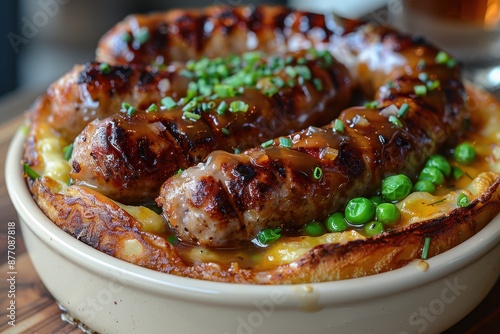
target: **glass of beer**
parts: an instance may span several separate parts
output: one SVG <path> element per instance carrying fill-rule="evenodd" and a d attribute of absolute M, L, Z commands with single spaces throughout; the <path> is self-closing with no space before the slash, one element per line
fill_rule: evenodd
<path fill-rule="evenodd" d="M 466 77 L 494 93 L 500 97 L 500 0 L 389 0 L 390 5 L 399 5 L 402 9 L 396 23 L 401 28 L 415 35 L 421 35 L 450 54 L 464 65 Z"/>
<path fill-rule="evenodd" d="M 500 0 L 401 0 L 403 8 L 402 24 L 414 34 L 420 34 L 444 49 L 464 63 L 474 65 L 486 65 L 500 61 Z"/>

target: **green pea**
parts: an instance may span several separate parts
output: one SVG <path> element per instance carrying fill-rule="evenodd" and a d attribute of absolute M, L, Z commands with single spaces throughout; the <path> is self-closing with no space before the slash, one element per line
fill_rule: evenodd
<path fill-rule="evenodd" d="M 347 229 L 348 225 L 343 214 L 339 212 L 336 212 L 331 215 L 327 218 L 325 222 L 326 228 L 329 232 L 341 232 Z"/>
<path fill-rule="evenodd" d="M 378 205 L 384 203 L 384 201 L 382 197 L 377 195 L 375 196 L 370 197 L 370 200 L 376 205 Z"/>
<path fill-rule="evenodd" d="M 444 184 L 445 180 L 445 176 L 443 174 L 438 168 L 434 167 L 425 167 L 421 172 L 419 176 L 419 180 L 426 180 L 431 182 L 437 185 L 441 185 Z"/>
<path fill-rule="evenodd" d="M 325 229 L 324 225 L 320 222 L 316 221 L 312 221 L 304 226 L 303 229 L 304 234 L 309 236 L 313 236 L 314 237 L 323 235 L 325 233 Z"/>
<path fill-rule="evenodd" d="M 471 163 L 475 160 L 476 154 L 475 150 L 471 144 L 467 143 L 462 143 L 455 148 L 454 155 L 455 160 L 460 163 L 467 164 Z"/>
<path fill-rule="evenodd" d="M 375 214 L 375 205 L 368 199 L 363 197 L 359 197 L 350 200 L 347 204 L 345 210 L 345 216 L 348 222 L 356 225 L 360 224 L 364 224 L 368 222 L 374 218 Z"/>
<path fill-rule="evenodd" d="M 431 181 L 427 180 L 419 180 L 415 185 L 413 190 L 417 192 L 426 192 L 431 193 L 435 192 L 436 188 L 436 186 Z"/>
<path fill-rule="evenodd" d="M 428 160 L 426 163 L 425 167 L 434 167 L 438 168 L 447 178 L 450 175 L 451 171 L 451 166 L 448 162 L 443 156 L 439 155 L 432 155 Z"/>
<path fill-rule="evenodd" d="M 410 179 L 406 175 L 402 174 L 390 176 L 384 179 L 382 183 L 382 196 L 388 201 L 398 201 L 406 197 L 412 191 L 413 185 Z"/>
<path fill-rule="evenodd" d="M 374 236 L 379 234 L 383 232 L 384 231 L 384 227 L 382 223 L 377 221 L 372 221 L 370 222 L 364 226 L 364 231 L 367 236 Z"/>
<path fill-rule="evenodd" d="M 399 210 L 394 204 L 390 203 L 383 203 L 379 205 L 378 205 L 376 209 L 376 220 L 381 223 L 387 225 L 393 225 L 397 223 L 401 218 L 401 214 Z"/>

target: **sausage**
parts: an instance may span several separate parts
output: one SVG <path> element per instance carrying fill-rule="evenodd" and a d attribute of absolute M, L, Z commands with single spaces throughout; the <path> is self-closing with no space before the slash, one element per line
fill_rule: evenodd
<path fill-rule="evenodd" d="M 344 30 L 333 15 L 323 15 L 304 12 L 283 7 L 256 7 L 252 6 L 224 7 L 213 6 L 204 9 L 178 10 L 142 15 L 131 15 L 115 26 L 101 38 L 96 53 L 97 60 L 115 64 L 140 63 L 138 64 L 167 63 L 174 60 L 186 61 L 204 56 L 212 58 L 254 50 L 259 50 L 266 53 L 280 53 L 328 44 L 333 36 L 340 35 Z"/>
<path fill-rule="evenodd" d="M 343 111 L 336 122 L 346 126 L 343 132 L 335 131 L 335 122 L 321 128 L 312 127 L 286 137 L 293 142 L 292 148 L 282 147 L 278 138 L 267 148 L 257 148 L 238 154 L 217 151 L 208 156 L 205 163 L 192 167 L 166 181 L 162 187 L 157 202 L 177 237 L 184 242 L 214 247 L 231 247 L 251 242 L 262 229 L 270 227 L 280 227 L 287 233 L 292 233 L 310 221 L 323 219 L 344 206 L 350 198 L 373 195 L 380 186 L 382 179 L 389 175 L 402 173 L 414 178 L 428 157 L 460 134 L 468 115 L 464 108 L 465 95 L 459 68 L 453 61 L 443 62 L 438 56 L 439 51 L 424 42 L 400 35 L 391 29 L 365 25 L 345 36 L 345 45 L 352 45 L 350 53 L 356 57 L 358 74 L 376 91 L 377 108 L 353 107 Z M 406 103 L 409 107 L 407 115 L 398 117 L 399 109 Z M 422 94 L 421 85 L 425 86 L 429 82 L 426 94 Z"/>
<path fill-rule="evenodd" d="M 298 52 L 264 58 L 254 65 L 269 64 L 286 59 L 288 65 L 281 64 L 275 71 L 259 79 L 255 85 L 237 87 L 243 89 L 240 95 L 229 97 L 204 97 L 191 112 L 196 114 L 198 120 L 187 119 L 184 112 L 186 105 L 167 110 L 149 113 L 141 110 L 131 115 L 121 112 L 104 119 L 97 119 L 89 124 L 76 139 L 70 163 L 72 167 L 71 178 L 75 184 L 90 186 L 105 195 L 117 201 L 128 204 L 154 203 L 162 183 L 180 169 L 184 169 L 200 162 L 214 150 L 236 151 L 255 146 L 279 135 L 289 134 L 311 125 L 321 126 L 331 121 L 350 102 L 352 87 L 347 69 L 336 61 L 327 53 L 319 58 L 304 50 Z M 242 102 L 249 107 L 246 112 L 225 112 L 220 115 L 218 106 L 204 112 L 201 106 L 208 104 L 230 106 L 234 103 Z M 266 85 L 275 80 L 288 83 L 271 96 Z M 292 68 L 305 70 L 311 76 L 306 79 L 293 72 Z"/>
<path fill-rule="evenodd" d="M 121 103 L 126 102 L 139 108 L 146 108 L 152 103 L 157 103 L 166 95 L 172 96 L 185 95 L 189 81 L 189 79 L 178 75 L 184 66 L 179 63 L 174 63 L 160 71 L 156 69 L 133 65 L 129 66 L 110 66 L 106 63 L 91 62 L 84 65 L 77 65 L 65 75 L 50 86 L 45 95 L 47 102 L 45 107 L 49 109 L 48 123 L 66 139 L 72 142 L 91 120 L 98 118 L 104 118 L 110 116 L 120 109 Z"/>

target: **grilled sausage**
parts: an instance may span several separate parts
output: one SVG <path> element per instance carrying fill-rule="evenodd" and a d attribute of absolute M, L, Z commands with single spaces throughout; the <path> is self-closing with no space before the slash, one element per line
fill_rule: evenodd
<path fill-rule="evenodd" d="M 199 120 L 186 119 L 184 106 L 176 107 L 171 110 L 147 113 L 141 110 L 130 116 L 123 112 L 104 119 L 98 119 L 88 125 L 75 141 L 71 162 L 72 168 L 71 177 L 75 183 L 90 186 L 112 199 L 129 204 L 154 202 L 162 183 L 180 169 L 184 169 L 202 161 L 212 150 L 223 150 L 232 152 L 249 148 L 280 135 L 290 134 L 310 125 L 320 126 L 329 123 L 350 101 L 352 88 L 347 70 L 327 53 L 321 58 L 311 58 L 311 50 L 277 56 L 272 56 L 259 62 L 271 64 L 277 59 L 287 59 L 289 76 L 283 64 L 268 76 L 263 77 L 254 85 L 244 88 L 241 95 L 225 98 L 204 97 L 208 102 L 199 102 L 196 108 L 191 111 Z M 206 103 L 231 106 L 233 102 L 249 105 L 247 112 L 227 112 L 221 114 L 218 107 L 203 112 L 201 108 Z M 276 80 L 289 83 L 273 95 L 269 94 L 265 85 Z M 312 77 L 305 79 L 294 72 L 293 68 L 301 69 Z"/>
<path fill-rule="evenodd" d="M 178 75 L 182 67 L 182 64 L 173 64 L 164 70 L 160 71 L 150 68 L 144 68 L 136 66 L 111 66 L 94 62 L 83 65 L 77 65 L 69 72 L 49 87 L 46 95 L 47 103 L 45 107 L 50 109 L 48 123 L 57 131 L 67 139 L 71 141 L 81 132 L 90 121 L 97 118 L 104 118 L 110 116 L 120 109 L 121 103 L 126 102 L 139 108 L 146 108 L 152 103 L 157 103 L 166 95 L 170 96 L 185 95 L 189 79 Z"/>
<path fill-rule="evenodd" d="M 157 200 L 176 235 L 184 242 L 217 247 L 226 247 L 251 241 L 263 228 L 280 227 L 286 231 L 298 229 L 308 222 L 323 219 L 343 206 L 349 198 L 374 194 L 385 176 L 400 173 L 413 177 L 428 157 L 460 133 L 467 115 L 464 109 L 464 91 L 458 66 L 444 57 L 438 56 L 438 50 L 419 41 L 398 34 L 392 30 L 365 25 L 355 32 L 344 36 L 346 45 L 356 45 L 351 52 L 358 61 L 357 69 L 375 89 L 378 85 L 377 108 L 354 107 L 343 111 L 336 122 L 346 126 L 343 132 L 335 131 L 335 123 L 319 128 L 310 128 L 288 136 L 294 145 L 289 148 L 280 146 L 278 138 L 269 148 L 257 148 L 238 154 L 214 152 L 208 156 L 206 162 L 190 168 L 166 181 Z M 409 107 L 407 115 L 398 117 L 399 109 L 406 103 Z"/>
<path fill-rule="evenodd" d="M 202 55 L 211 58 L 241 53 L 252 50 L 258 50 L 268 53 L 279 53 L 298 50 L 329 43 L 332 37 L 339 34 L 344 30 L 338 24 L 333 15 L 323 15 L 304 12 L 283 7 L 253 7 L 249 6 L 233 7 L 219 7 L 215 6 L 199 10 L 174 10 L 162 13 L 156 13 L 145 15 L 131 15 L 111 29 L 100 41 L 96 52 L 98 60 L 115 64 L 141 63 L 139 64 L 167 63 L 173 60 L 199 59 Z"/>

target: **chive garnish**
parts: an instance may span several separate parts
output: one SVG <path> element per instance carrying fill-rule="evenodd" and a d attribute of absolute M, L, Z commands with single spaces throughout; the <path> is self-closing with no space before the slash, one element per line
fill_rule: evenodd
<path fill-rule="evenodd" d="M 402 118 L 403 117 L 405 117 L 409 110 L 409 106 L 408 103 L 403 103 L 400 107 L 398 111 L 398 116 Z"/>
<path fill-rule="evenodd" d="M 228 136 L 230 135 L 230 131 L 226 128 L 221 128 L 221 132 L 225 135 Z"/>
<path fill-rule="evenodd" d="M 426 72 L 422 72 L 418 74 L 418 76 L 419 80 L 425 83 L 429 80 L 429 76 Z"/>
<path fill-rule="evenodd" d="M 310 67 L 308 67 L 304 65 L 298 65 L 294 67 L 298 75 L 306 80 L 310 80 L 312 78 L 312 74 L 309 68 Z"/>
<path fill-rule="evenodd" d="M 217 113 L 220 115 L 223 115 L 227 109 L 227 103 L 225 101 L 221 101 L 221 102 L 218 107 L 217 109 Z"/>
<path fill-rule="evenodd" d="M 161 101 L 161 105 L 167 109 L 171 109 L 175 107 L 178 104 L 170 97 L 163 97 Z"/>
<path fill-rule="evenodd" d="M 297 73 L 297 72 L 294 67 L 290 66 L 286 66 L 285 68 L 285 72 L 289 77 L 294 78 L 296 77 Z"/>
<path fill-rule="evenodd" d="M 64 158 L 65 160 L 69 161 L 72 155 L 74 145 L 71 143 L 63 148 L 63 152 Z"/>
<path fill-rule="evenodd" d="M 183 113 L 183 117 L 187 119 L 189 119 L 195 121 L 200 119 L 201 117 L 201 115 L 188 111 L 186 111 Z"/>
<path fill-rule="evenodd" d="M 402 127 L 403 125 L 401 121 L 400 122 L 399 118 L 394 115 L 390 115 L 388 119 L 389 121 L 389 122 L 398 127 Z"/>
<path fill-rule="evenodd" d="M 229 111 L 234 113 L 239 112 L 245 112 L 249 109 L 249 105 L 242 101 L 234 101 L 230 103 Z"/>
<path fill-rule="evenodd" d="M 314 168 L 313 175 L 314 179 L 318 180 L 322 177 L 323 173 L 322 169 L 318 166 Z"/>
<path fill-rule="evenodd" d="M 180 240 L 174 235 L 170 236 L 166 239 L 171 245 L 175 246 L 180 243 Z"/>
<path fill-rule="evenodd" d="M 141 27 L 134 35 L 134 41 L 138 41 L 136 42 L 140 45 L 142 45 L 148 41 L 150 36 L 149 31 L 147 27 Z"/>
<path fill-rule="evenodd" d="M 424 59 L 420 59 L 417 64 L 417 67 L 420 71 L 421 70 L 425 69 L 426 65 L 426 61 Z"/>
<path fill-rule="evenodd" d="M 158 110 L 158 108 L 156 104 L 154 103 L 152 103 L 146 110 L 146 112 L 157 112 Z"/>
<path fill-rule="evenodd" d="M 266 148 L 272 146 L 274 142 L 272 139 L 269 140 L 261 144 L 262 149 L 263 148 Z"/>
<path fill-rule="evenodd" d="M 343 121 L 338 119 L 336 119 L 334 125 L 334 131 L 339 133 L 343 133 L 345 129 L 345 125 Z"/>
<path fill-rule="evenodd" d="M 102 72 L 100 73 L 107 74 L 111 72 L 111 68 L 109 64 L 107 63 L 101 63 L 99 66 L 99 70 Z"/>
<path fill-rule="evenodd" d="M 436 56 L 435 58 L 435 62 L 438 64 L 444 64 L 451 60 L 451 58 L 447 53 L 443 51 L 439 51 Z"/>
<path fill-rule="evenodd" d="M 257 235 L 257 239 L 261 244 L 266 245 L 271 243 L 275 241 L 281 237 L 281 228 L 266 228 L 258 233 Z"/>
<path fill-rule="evenodd" d="M 287 148 L 291 148 L 292 146 L 292 140 L 289 138 L 285 137 L 281 137 L 279 138 L 280 146 Z"/>
<path fill-rule="evenodd" d="M 121 40 L 124 42 L 128 44 L 129 43 L 132 41 L 132 35 L 130 33 L 126 32 L 121 35 Z"/>
<path fill-rule="evenodd" d="M 378 101 L 369 101 L 364 103 L 364 107 L 368 109 L 377 109 L 378 107 Z"/>
<path fill-rule="evenodd" d="M 317 78 L 314 78 L 313 81 L 313 83 L 316 89 L 317 90 L 321 92 L 323 89 L 323 85 L 321 79 Z"/>
<path fill-rule="evenodd" d="M 130 107 L 127 110 L 127 115 L 130 116 L 134 115 L 135 114 L 137 110 L 136 107 L 132 106 L 128 106 Z"/>
<path fill-rule="evenodd" d="M 37 172 L 32 169 L 28 164 L 23 164 L 23 168 L 25 175 L 32 179 L 38 179 L 40 176 Z"/>
<path fill-rule="evenodd" d="M 272 88 L 268 88 L 264 93 L 266 96 L 271 97 L 276 94 L 279 90 L 277 87 L 270 87 Z"/>
<path fill-rule="evenodd" d="M 181 109 L 185 112 L 190 112 L 194 110 L 197 106 L 197 104 L 196 100 L 193 100 L 189 102 Z"/>
<path fill-rule="evenodd" d="M 424 245 L 422 250 L 422 254 L 421 258 L 424 260 L 426 260 L 428 257 L 428 253 L 431 239 L 430 237 L 426 237 L 424 240 Z"/>
<path fill-rule="evenodd" d="M 414 91 L 417 96 L 425 96 L 427 93 L 427 87 L 424 85 L 418 85 L 414 86 Z"/>
<path fill-rule="evenodd" d="M 427 87 L 429 91 L 431 91 L 439 87 L 440 87 L 440 81 L 438 80 L 434 80 L 432 81 L 428 81 L 426 84 Z"/>

